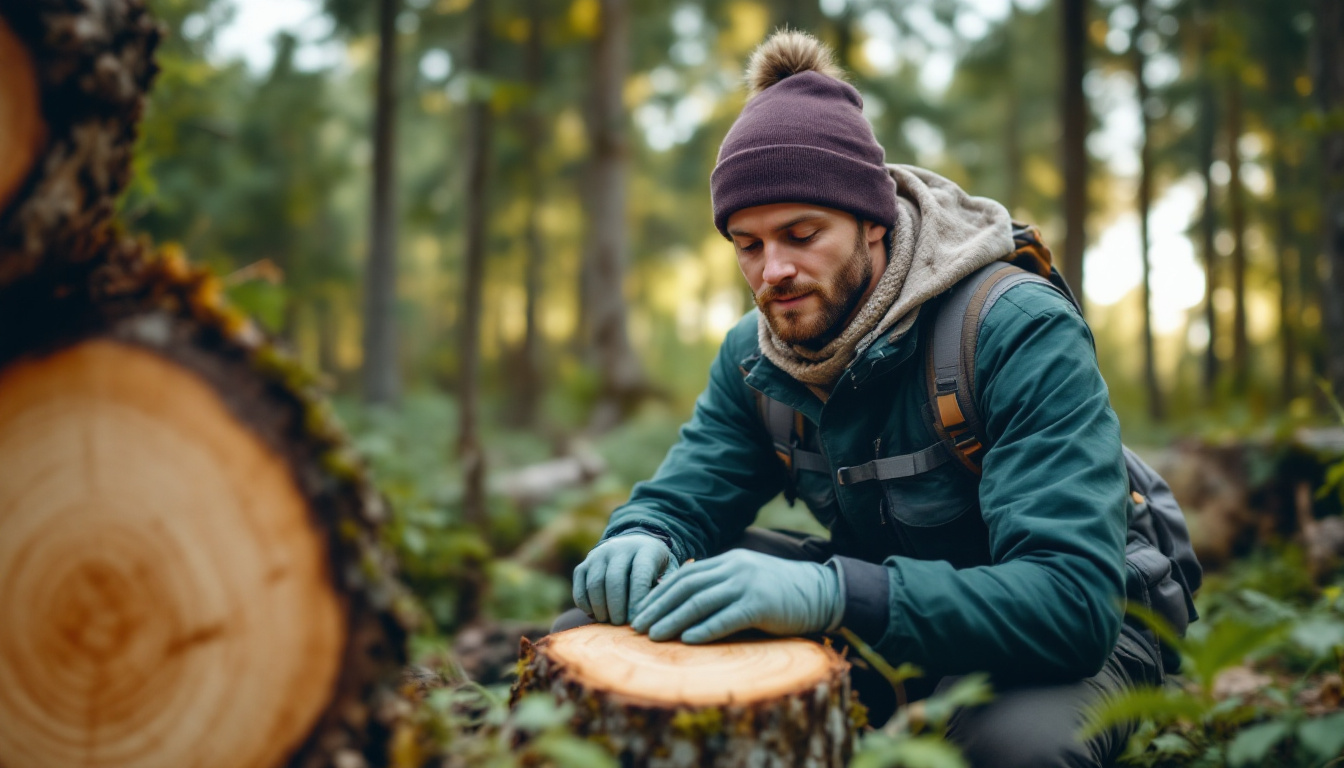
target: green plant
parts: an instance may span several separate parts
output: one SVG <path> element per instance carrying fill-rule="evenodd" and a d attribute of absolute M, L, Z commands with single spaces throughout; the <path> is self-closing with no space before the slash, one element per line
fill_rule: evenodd
<path fill-rule="evenodd" d="M 1301 597 L 1300 579 L 1284 576 L 1283 568 L 1305 568 L 1301 556 L 1294 557 L 1289 548 L 1281 558 L 1255 558 L 1221 581 L 1213 581 L 1214 594 L 1202 594 L 1205 620 L 1193 626 L 1187 638 L 1180 638 L 1157 615 L 1137 607 L 1129 610 L 1181 654 L 1184 678 L 1162 687 L 1141 687 L 1105 700 L 1092 710 L 1081 735 L 1086 737 L 1126 722 L 1140 722 L 1122 760 L 1129 764 L 1149 766 L 1248 766 L 1252 765 L 1319 766 L 1334 763 L 1344 748 L 1344 712 L 1321 712 L 1322 705 L 1305 696 L 1331 667 L 1344 673 L 1344 600 L 1339 587 L 1325 588 L 1313 599 Z M 1247 583 L 1287 585 L 1278 596 L 1240 586 Z"/>
<path fill-rule="evenodd" d="M 901 705 L 886 724 L 859 737 L 850 768 L 966 768 L 967 764 L 960 750 L 945 738 L 948 722 L 957 709 L 984 703 L 992 699 L 992 691 L 984 674 L 966 675 L 946 690 L 921 701 L 906 704 L 904 685 L 908 680 L 923 676 L 922 669 L 912 664 L 906 663 L 894 668 L 850 630 L 841 628 L 842 635 L 864 660 L 891 683 Z"/>

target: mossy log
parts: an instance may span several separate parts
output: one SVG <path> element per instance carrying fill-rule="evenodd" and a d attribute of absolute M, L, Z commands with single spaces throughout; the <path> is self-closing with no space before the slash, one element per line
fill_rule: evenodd
<path fill-rule="evenodd" d="M 384 764 L 400 707 L 395 693 L 411 608 L 378 541 L 385 507 L 314 384 L 247 320 L 222 305 L 218 280 L 176 257 L 124 239 L 77 265 L 46 266 L 0 289 L 0 482 L 0 759 L 2 766 L 309 766 Z"/>
<path fill-rule="evenodd" d="M 116 198 L 129 181 L 136 126 L 156 67 L 151 56 L 162 32 L 145 10 L 143 0 L 0 0 L 0 253 L 0 284 L 7 283 L 54 259 L 77 261 L 93 257 L 109 245 Z"/>
<path fill-rule="evenodd" d="M 533 644 L 523 639 L 519 679 L 511 696 L 515 703 L 528 692 L 545 692 L 575 706 L 574 731 L 607 746 L 624 765 L 657 768 L 690 768 L 694 767 L 819 768 L 845 765 L 851 755 L 859 705 L 851 695 L 847 662 L 829 646 L 799 638 L 742 639 L 697 646 L 676 642 L 656 643 L 626 627 L 596 624 L 550 635 Z"/>

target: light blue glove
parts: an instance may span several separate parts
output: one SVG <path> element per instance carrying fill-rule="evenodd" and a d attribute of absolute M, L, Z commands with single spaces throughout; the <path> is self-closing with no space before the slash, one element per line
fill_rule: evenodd
<path fill-rule="evenodd" d="M 575 570 L 573 576 L 573 597 L 575 605 L 599 622 L 623 625 L 632 614 L 630 609 L 649 594 L 656 580 L 676 570 L 678 565 L 669 547 L 659 539 L 646 533 L 634 531 L 617 535 L 598 544 Z"/>
<path fill-rule="evenodd" d="M 814 563 L 788 560 L 746 550 L 734 549 L 715 557 L 685 565 L 651 592 L 643 604 L 636 604 L 632 628 L 659 642 L 679 637 L 685 643 L 706 643 L 752 627 L 775 635 L 798 635 L 834 630 L 842 621 L 844 602 L 840 577 L 834 568 Z"/>

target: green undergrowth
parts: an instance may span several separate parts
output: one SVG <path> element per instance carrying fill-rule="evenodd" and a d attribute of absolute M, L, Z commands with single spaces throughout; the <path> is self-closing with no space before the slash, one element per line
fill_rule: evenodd
<path fill-rule="evenodd" d="M 1344 764 L 1344 713 L 1341 709 L 1341 678 L 1344 668 L 1344 578 L 1318 589 L 1309 577 L 1304 556 L 1296 547 L 1278 546 L 1260 551 L 1208 580 L 1198 599 L 1202 620 L 1191 626 L 1186 638 L 1179 638 L 1156 616 L 1132 610 L 1182 655 L 1182 673 L 1160 688 L 1139 688 L 1108 700 L 1091 712 L 1084 734 L 1092 734 L 1126 721 L 1139 723 L 1121 762 L 1129 765 L 1175 767 L 1192 766 L 1276 766 L 1309 768 Z"/>

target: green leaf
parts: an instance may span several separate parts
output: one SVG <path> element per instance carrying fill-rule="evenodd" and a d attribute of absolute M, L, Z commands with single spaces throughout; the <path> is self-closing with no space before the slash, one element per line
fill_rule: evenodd
<path fill-rule="evenodd" d="M 534 752 L 551 760 L 559 768 L 619 768 L 616 759 L 607 751 L 595 743 L 570 734 L 552 733 L 538 738 L 532 748 Z"/>
<path fill-rule="evenodd" d="M 1290 636 L 1293 642 L 1318 658 L 1328 657 L 1335 648 L 1344 645 L 1344 621 L 1324 616 L 1312 616 L 1301 621 L 1293 627 Z"/>
<path fill-rule="evenodd" d="M 1088 739 L 1120 724 L 1149 720 L 1163 724 L 1175 721 L 1182 721 L 1192 723 L 1200 721 L 1209 710 L 1209 703 L 1182 690 L 1147 686 L 1135 688 L 1103 699 L 1086 712 L 1079 738 Z"/>
<path fill-rule="evenodd" d="M 512 723 L 520 731 L 535 732 L 566 725 L 574 713 L 574 708 L 570 703 L 558 704 L 549 694 L 535 693 L 523 697 L 516 706 L 511 716 Z"/>
<path fill-rule="evenodd" d="M 878 654 L 864 641 L 848 628 L 842 627 L 840 632 L 850 646 L 856 649 L 862 658 L 883 676 L 895 688 L 900 688 L 905 681 L 923 676 L 924 672 L 920 667 L 907 662 L 894 669 L 883 657 Z"/>
<path fill-rule="evenodd" d="M 1166 757 L 1187 756 L 1194 754 L 1195 748 L 1188 739 L 1177 733 L 1165 733 L 1152 740 L 1151 745 L 1156 754 Z"/>
<path fill-rule="evenodd" d="M 984 703 L 993 700 L 993 693 L 986 674 L 976 673 L 963 676 L 946 691 L 930 697 L 924 701 L 924 710 L 925 720 L 937 728 L 942 728 L 957 709 Z"/>
<path fill-rule="evenodd" d="M 1279 624 L 1267 627 L 1263 624 L 1229 620 L 1225 620 L 1211 627 L 1206 636 L 1197 642 L 1187 643 L 1187 654 L 1193 665 L 1188 674 L 1210 691 L 1218 672 L 1241 663 L 1249 656 L 1272 647 L 1279 643 L 1288 628 L 1288 624 Z"/>
<path fill-rule="evenodd" d="M 1186 643 L 1163 617 L 1151 609 L 1137 603 L 1126 603 L 1124 612 L 1138 619 L 1155 633 L 1161 641 L 1180 651 L 1184 652 Z"/>
<path fill-rule="evenodd" d="M 851 768 L 966 768 L 967 764 L 960 752 L 954 745 L 937 736 L 921 736 L 894 738 L 880 734 L 875 734 L 863 739 L 858 750 L 849 764 Z"/>
<path fill-rule="evenodd" d="M 1305 721 L 1299 724 L 1297 731 L 1298 739 L 1303 746 L 1320 758 L 1327 759 L 1338 757 L 1344 750 L 1344 712 L 1337 712 L 1327 716 Z"/>
<path fill-rule="evenodd" d="M 1235 766 L 1264 764 L 1265 759 L 1271 749 L 1289 733 L 1289 723 L 1279 720 L 1275 720 L 1250 727 L 1238 733 L 1228 746 L 1227 759 L 1230 765 Z"/>

